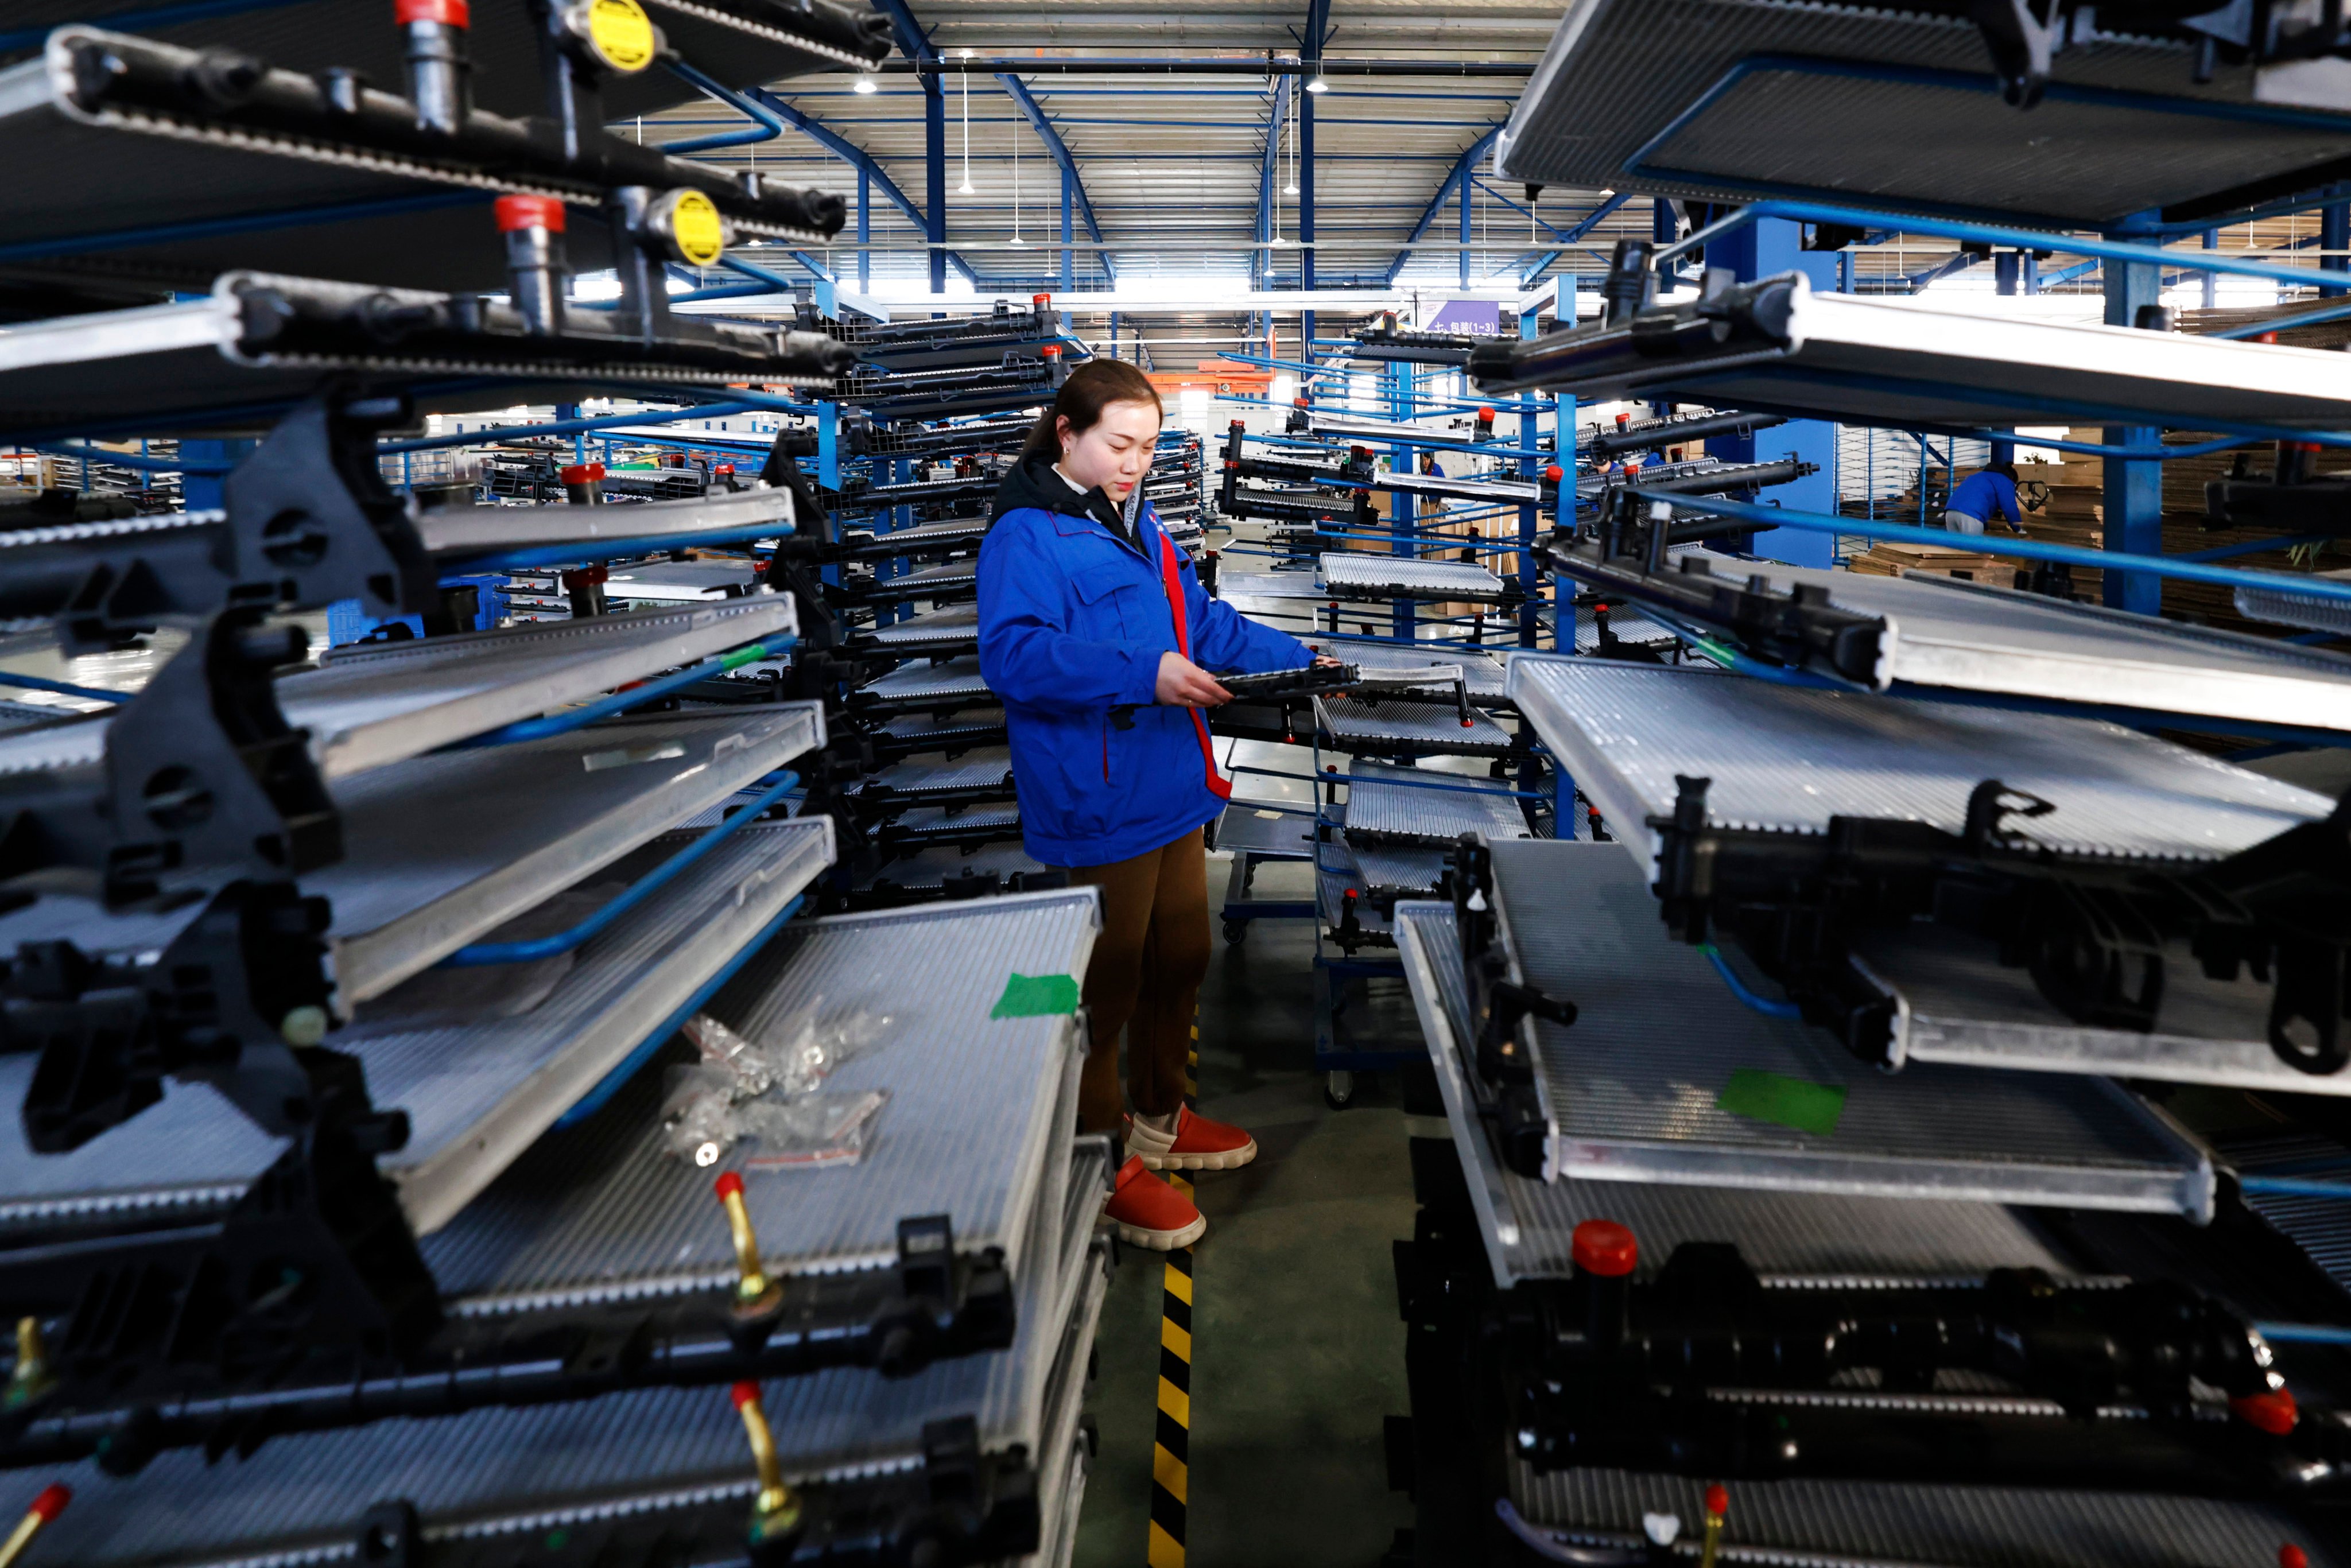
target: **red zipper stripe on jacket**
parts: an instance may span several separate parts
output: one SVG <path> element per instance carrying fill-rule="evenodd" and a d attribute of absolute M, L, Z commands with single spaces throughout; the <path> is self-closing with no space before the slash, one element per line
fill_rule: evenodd
<path fill-rule="evenodd" d="M 1163 532 L 1157 536 L 1163 587 L 1170 607 L 1177 652 L 1185 658 L 1189 659 L 1187 621 L 1178 559 L 1169 538 Z M 1207 787 L 1220 799 L 1230 800 L 1233 786 L 1230 780 L 1220 775 L 1216 765 L 1211 738 L 1202 713 L 1196 708 L 1189 710 L 1203 756 Z"/>

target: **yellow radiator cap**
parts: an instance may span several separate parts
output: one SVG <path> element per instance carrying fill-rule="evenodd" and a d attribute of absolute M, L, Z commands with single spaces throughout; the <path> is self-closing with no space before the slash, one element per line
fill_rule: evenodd
<path fill-rule="evenodd" d="M 653 63 L 661 45 L 656 28 L 638 0 L 590 0 L 585 8 L 584 36 L 598 57 L 609 68 L 624 73 L 639 72 Z"/>
<path fill-rule="evenodd" d="M 728 236 L 723 216 L 709 197 L 698 190 L 683 189 L 675 192 L 669 205 L 668 221 L 671 240 L 682 260 L 695 266 L 710 266 L 721 259 Z"/>

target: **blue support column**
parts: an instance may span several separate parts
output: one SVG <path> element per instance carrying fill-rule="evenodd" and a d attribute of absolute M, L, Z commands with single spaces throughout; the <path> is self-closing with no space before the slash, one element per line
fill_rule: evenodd
<path fill-rule="evenodd" d="M 1994 256 L 1995 284 L 1996 295 L 2011 298 L 2019 293 L 2022 277 L 2022 253 L 2001 252 Z M 1990 443 L 1991 464 L 2013 464 L 2015 444 L 2012 440 L 1995 440 Z"/>
<path fill-rule="evenodd" d="M 1834 423 L 1803 419 L 1737 439 L 1710 438 L 1707 452 L 1732 463 L 1771 461 L 1792 455 L 1818 470 L 1803 478 L 1763 489 L 1757 497 L 1761 503 L 1821 513 L 1835 513 Z M 1836 288 L 1839 262 L 1834 255 L 1802 250 L 1801 225 L 1785 219 L 1764 219 L 1707 246 L 1708 266 L 1732 267 L 1742 281 L 1794 270 L 1802 271 L 1814 288 L 1825 291 Z M 1834 535 L 1773 528 L 1757 532 L 1750 548 L 1754 554 L 1796 565 L 1825 568 L 1834 564 Z"/>
<path fill-rule="evenodd" d="M 1458 279 L 1460 287 L 1466 290 L 1471 284 L 1472 203 L 1471 198 L 1473 184 L 1472 172 L 1465 167 L 1457 178 L 1459 212 L 1459 244 Z"/>
<path fill-rule="evenodd" d="M 1556 454 L 1552 459 L 1563 472 L 1554 527 L 1573 522 L 1574 516 L 1574 476 L 1577 455 L 1577 402 L 1572 393 L 1552 399 Z M 1561 840 L 1589 839 L 1590 831 L 1577 806 L 1574 781 L 1556 755 L 1549 760 L 1553 778 L 1554 837 Z M 1571 580 L 1553 577 L 1553 651 L 1572 654 L 1576 651 L 1579 612 L 1574 607 L 1576 586 Z M 1556 312 L 1559 322 L 1572 326 L 1576 319 L 1576 283 L 1573 277 L 1562 278 Z M 1528 557 L 1522 555 L 1520 579 L 1531 596 L 1536 591 Z M 1535 508 L 1521 508 L 1521 538 L 1531 535 L 1528 518 L 1540 517 Z M 1534 312 L 1529 312 L 1521 320 L 1521 335 L 1533 332 Z M 1523 432 L 1534 416 L 1522 414 L 1521 448 L 1530 444 Z M 1540 472 L 1540 458 L 1532 465 L 1521 459 L 1521 472 Z"/>
<path fill-rule="evenodd" d="M 1522 595 L 1518 625 L 1518 646 L 1530 649 L 1537 647 L 1540 622 L 1538 607 L 1539 576 L 1532 552 L 1540 529 L 1540 511 L 1534 504 L 1522 504 L 1518 509 L 1517 579 Z M 1539 416 L 1531 411 L 1538 398 L 1531 392 L 1519 395 L 1519 476 L 1530 480 L 1539 476 L 1542 465 Z M 1538 312 L 1530 310 L 1520 314 L 1519 325 L 1522 340 L 1538 336 Z"/>
<path fill-rule="evenodd" d="M 2148 556 L 2161 553 L 2161 464 L 2152 461 L 2125 461 L 2108 457 L 2104 465 L 2105 549 Z M 2102 269 L 2105 323 L 2123 327 L 2137 327 L 2141 313 L 2159 306 L 2161 279 L 2158 265 L 2106 261 Z M 2160 611 L 2161 580 L 2148 574 L 2106 571 L 2105 577 L 2105 602 L 2111 607 L 2155 616 Z M 2107 426 L 2105 433 L 2108 444 L 2150 446 L 2160 441 L 2160 429 L 2145 426 Z M 2147 232 L 2159 215 L 2151 212 L 2105 236 L 2116 241 L 2159 244 L 2159 238 Z"/>
<path fill-rule="evenodd" d="M 2351 249 L 2351 201 L 2335 201 L 2321 207 L 2321 249 L 2325 252 L 2319 263 L 2322 269 L 2337 272 L 2351 271 L 2351 255 L 2344 254 Z M 2351 291 L 2351 287 L 2330 286 L 2319 290 L 2323 298 L 2340 297 Z"/>
<path fill-rule="evenodd" d="M 860 291 L 871 292 L 871 205 L 872 185 L 870 174 L 862 168 L 859 172 L 857 206 L 858 273 Z"/>
<path fill-rule="evenodd" d="M 1311 292 L 1316 287 L 1314 207 L 1315 196 L 1315 91 L 1305 90 L 1318 78 L 1330 18 L 1330 0 L 1310 0 L 1301 57 L 1306 70 L 1314 74 L 1301 80 L 1299 96 L 1298 153 L 1300 194 L 1298 211 L 1301 288 Z M 1313 363 L 1312 342 L 1316 335 L 1315 314 L 1311 309 L 1301 312 L 1301 361 Z"/>
<path fill-rule="evenodd" d="M 946 139 L 943 89 L 936 76 L 922 76 L 925 86 L 925 204 L 931 293 L 945 293 L 946 267 Z"/>
<path fill-rule="evenodd" d="M 1297 213 L 1301 263 L 1301 288 L 1311 291 L 1316 287 L 1314 179 L 1315 152 L 1314 117 L 1315 94 L 1301 93 L 1298 127 L 1299 194 Z M 1315 313 L 1310 308 L 1301 313 L 1301 361 L 1312 363 L 1311 341 L 1315 336 Z"/>
<path fill-rule="evenodd" d="M 179 450 L 183 460 L 206 464 L 235 464 L 259 444 L 252 439 L 182 440 Z M 187 511 L 215 510 L 224 507 L 224 473 L 182 473 L 183 505 Z"/>
<path fill-rule="evenodd" d="M 1416 555 L 1415 528 L 1416 514 L 1414 496 L 1399 491 L 1390 491 L 1390 550 L 1393 555 L 1409 558 Z M 1391 417 L 1400 420 L 1408 419 L 1416 409 L 1412 363 L 1392 361 L 1388 366 Z M 1391 636 L 1408 641 L 1416 635 L 1415 606 L 1410 600 L 1398 600 L 1392 604 Z M 1392 471 L 1407 474 L 1413 473 L 1416 461 L 1416 449 L 1405 443 L 1390 444 Z"/>
<path fill-rule="evenodd" d="M 1553 423 L 1556 450 L 1552 462 L 1562 470 L 1562 481 L 1558 489 L 1558 508 L 1553 517 L 1553 527 L 1571 527 L 1574 519 L 1577 431 L 1577 401 L 1573 393 L 1557 395 L 1553 401 Z M 1575 583 L 1563 578 L 1555 578 L 1553 585 L 1553 649 L 1561 653 L 1574 653 L 1577 646 L 1578 612 L 1574 607 Z M 1561 304 L 1563 318 L 1572 321 L 1575 300 L 1572 280 L 1562 288 Z M 1570 832 L 1562 831 L 1560 837 L 1574 836 Z"/>
<path fill-rule="evenodd" d="M 1060 237 L 1061 246 L 1060 274 L 1061 289 L 1066 292 L 1074 290 L 1073 226 L 1074 181 L 1070 172 L 1064 168 L 1061 174 Z"/>
<path fill-rule="evenodd" d="M 839 436 L 839 409 L 837 404 L 828 402 L 820 402 L 817 406 L 816 423 L 818 444 L 816 478 L 826 490 L 838 491 L 841 488 Z"/>

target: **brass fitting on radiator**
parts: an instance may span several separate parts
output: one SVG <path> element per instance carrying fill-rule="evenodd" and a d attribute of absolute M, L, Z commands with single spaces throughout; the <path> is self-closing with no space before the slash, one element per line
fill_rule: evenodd
<path fill-rule="evenodd" d="M 724 1206 L 738 1268 L 738 1279 L 736 1289 L 736 1310 L 739 1314 L 753 1315 L 770 1310 L 780 1295 L 780 1286 L 767 1275 L 746 1202 L 744 1183 L 738 1173 L 727 1172 L 717 1178 L 714 1189 Z"/>
<path fill-rule="evenodd" d="M 17 1410 L 41 1397 L 54 1384 L 47 1360 L 45 1342 L 37 1317 L 26 1316 L 19 1319 L 16 1329 L 16 1355 L 4 1401 L 6 1410 Z"/>
<path fill-rule="evenodd" d="M 0 1568 L 8 1568 L 16 1562 L 39 1531 L 61 1513 L 72 1498 L 71 1490 L 61 1484 L 52 1484 L 37 1496 L 27 1511 L 0 1545 Z"/>
<path fill-rule="evenodd" d="M 783 1481 L 778 1454 L 762 1406 L 759 1385 L 748 1380 L 733 1385 L 732 1399 L 744 1422 L 757 1468 L 758 1489 L 754 1503 L 751 1535 L 755 1542 L 786 1534 L 797 1529 L 801 1514 L 800 1501 Z"/>

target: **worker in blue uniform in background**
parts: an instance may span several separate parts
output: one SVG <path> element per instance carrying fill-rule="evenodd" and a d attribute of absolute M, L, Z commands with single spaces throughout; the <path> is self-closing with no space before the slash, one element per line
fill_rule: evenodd
<path fill-rule="evenodd" d="M 1002 486 L 978 560 L 979 656 L 984 678 L 1005 707 L 1026 849 L 1034 858 L 1102 891 L 1103 922 L 1082 987 L 1092 1034 L 1081 1081 L 1080 1116 L 1086 1132 L 1124 1132 L 1129 1153 L 1105 1210 L 1129 1242 L 1162 1250 L 1189 1244 L 1206 1229 L 1196 1206 L 1151 1171 L 1233 1168 L 1254 1158 L 1257 1145 L 1247 1132 L 1198 1115 L 1183 1103 L 1186 1067 L 1209 942 L 1203 828 L 1220 814 L 1232 788 L 1218 769 L 1202 711 L 1231 700 L 1211 671 L 1270 672 L 1314 663 L 1313 652 L 1288 634 L 1251 622 L 1207 594 L 1142 494 L 1165 415 L 1156 390 L 1135 366 L 1097 358 L 1072 371 Z M 1117 1049 L 1127 1034 L 1126 1096 L 1121 1096 Z"/>
<path fill-rule="evenodd" d="M 1996 463 L 1978 471 L 1960 483 L 1950 494 L 1943 519 L 1944 527 L 1950 532 L 1981 536 L 1987 521 L 1995 515 L 2001 517 L 2012 532 L 2023 533 L 2018 494 L 2018 475 L 2012 463 Z"/>

